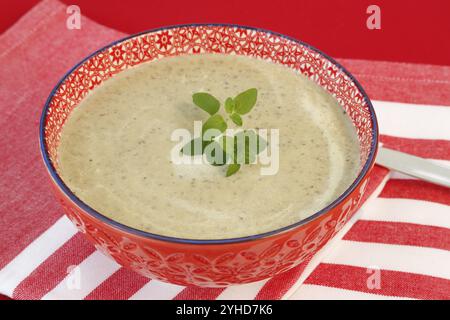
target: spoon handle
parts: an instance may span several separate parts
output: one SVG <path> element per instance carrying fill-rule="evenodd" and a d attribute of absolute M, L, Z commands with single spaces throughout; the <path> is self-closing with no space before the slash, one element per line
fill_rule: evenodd
<path fill-rule="evenodd" d="M 405 153 L 382 147 L 379 147 L 376 163 L 382 166 L 408 175 L 446 187 L 450 187 L 450 169 L 434 163 L 426 159 L 415 156 Z"/>

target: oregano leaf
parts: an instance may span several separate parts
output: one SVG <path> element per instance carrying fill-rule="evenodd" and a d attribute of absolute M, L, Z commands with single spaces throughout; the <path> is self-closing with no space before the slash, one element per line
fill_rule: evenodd
<path fill-rule="evenodd" d="M 211 115 L 213 115 L 217 113 L 220 107 L 220 102 L 215 97 L 208 93 L 203 92 L 193 93 L 193 100 L 194 104 L 201 108 L 203 110 L 207 112 Z"/>
<path fill-rule="evenodd" d="M 226 177 L 228 177 L 234 174 L 238 171 L 239 171 L 239 170 L 241 166 L 240 164 L 230 164 L 227 169 L 226 173 Z"/>
<path fill-rule="evenodd" d="M 220 114 L 217 114 L 213 115 L 208 119 L 206 121 L 203 125 L 202 127 L 202 131 L 204 132 L 210 129 L 216 129 L 220 131 L 220 132 L 224 132 L 227 128 L 227 125 L 225 121 L 221 115 Z"/>
<path fill-rule="evenodd" d="M 235 104 L 232 98 L 230 97 L 228 97 L 225 102 L 225 109 L 228 114 L 231 114 L 234 110 Z"/>
<path fill-rule="evenodd" d="M 249 112 L 253 108 L 256 103 L 257 97 L 257 89 L 255 88 L 251 88 L 237 95 L 234 99 L 235 104 L 234 111 L 240 114 L 241 115 L 243 115 Z"/>
<path fill-rule="evenodd" d="M 243 125 L 243 122 L 241 116 L 237 113 L 232 113 L 230 117 L 231 119 L 236 125 L 241 126 Z"/>

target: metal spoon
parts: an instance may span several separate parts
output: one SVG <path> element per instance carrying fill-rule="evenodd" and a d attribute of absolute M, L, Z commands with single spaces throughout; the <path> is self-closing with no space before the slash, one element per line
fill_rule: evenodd
<path fill-rule="evenodd" d="M 450 188 L 450 169 L 434 163 L 426 159 L 390 149 L 382 147 L 379 147 L 376 163 L 384 167 L 436 184 Z"/>

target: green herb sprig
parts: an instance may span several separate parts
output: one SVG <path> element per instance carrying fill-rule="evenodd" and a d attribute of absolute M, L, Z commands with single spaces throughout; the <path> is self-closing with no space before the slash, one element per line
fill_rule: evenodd
<path fill-rule="evenodd" d="M 231 162 L 228 167 L 226 173 L 227 178 L 240 170 L 242 164 L 250 164 L 256 159 L 256 155 L 263 151 L 267 147 L 267 143 L 263 138 L 256 134 L 254 130 L 244 130 L 231 137 L 222 135 L 218 140 L 208 141 L 203 140 L 203 133 L 210 129 L 215 129 L 222 133 L 229 127 L 222 115 L 218 114 L 220 107 L 220 101 L 209 93 L 203 92 L 193 93 L 192 99 L 194 104 L 211 116 L 204 122 L 202 129 L 202 138 L 197 138 L 192 140 L 181 149 L 182 153 L 190 156 L 203 154 L 207 150 L 212 152 L 207 152 L 214 158 L 207 158 L 211 165 L 220 166 L 225 165 L 231 158 Z M 224 107 L 226 113 L 233 123 L 240 127 L 244 126 L 242 116 L 249 113 L 255 105 L 257 100 L 257 88 L 252 88 L 240 93 L 235 98 L 229 97 L 225 100 Z M 237 148 L 239 139 L 245 142 L 245 159 L 238 159 L 238 152 Z M 257 145 L 256 151 L 250 148 L 250 143 L 252 139 L 256 139 Z M 216 162 L 216 156 L 217 152 L 222 152 L 222 162 Z M 233 147 L 227 149 L 227 143 L 232 143 Z"/>

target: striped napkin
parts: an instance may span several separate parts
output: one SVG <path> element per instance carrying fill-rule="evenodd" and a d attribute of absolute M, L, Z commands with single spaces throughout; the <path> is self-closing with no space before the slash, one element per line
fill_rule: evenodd
<path fill-rule="evenodd" d="M 450 299 L 450 190 L 376 167 L 372 175 L 369 198 L 358 212 L 337 236 L 308 262 L 288 272 L 265 281 L 222 289 L 205 289 L 179 286 L 148 279 L 122 268 L 90 245 L 64 215 L 51 193 L 46 172 L 40 158 L 37 139 L 38 120 L 44 101 L 54 85 L 65 71 L 90 52 L 124 35 L 83 17 L 81 30 L 66 30 L 66 6 L 54 0 L 41 2 L 0 37 L 0 163 L 0 293 L 15 299 L 334 299 L 415 299 Z M 340 60 L 361 82 L 372 98 L 379 118 L 382 142 L 388 147 L 431 159 L 444 165 L 450 165 L 450 67 L 366 61 Z"/>

